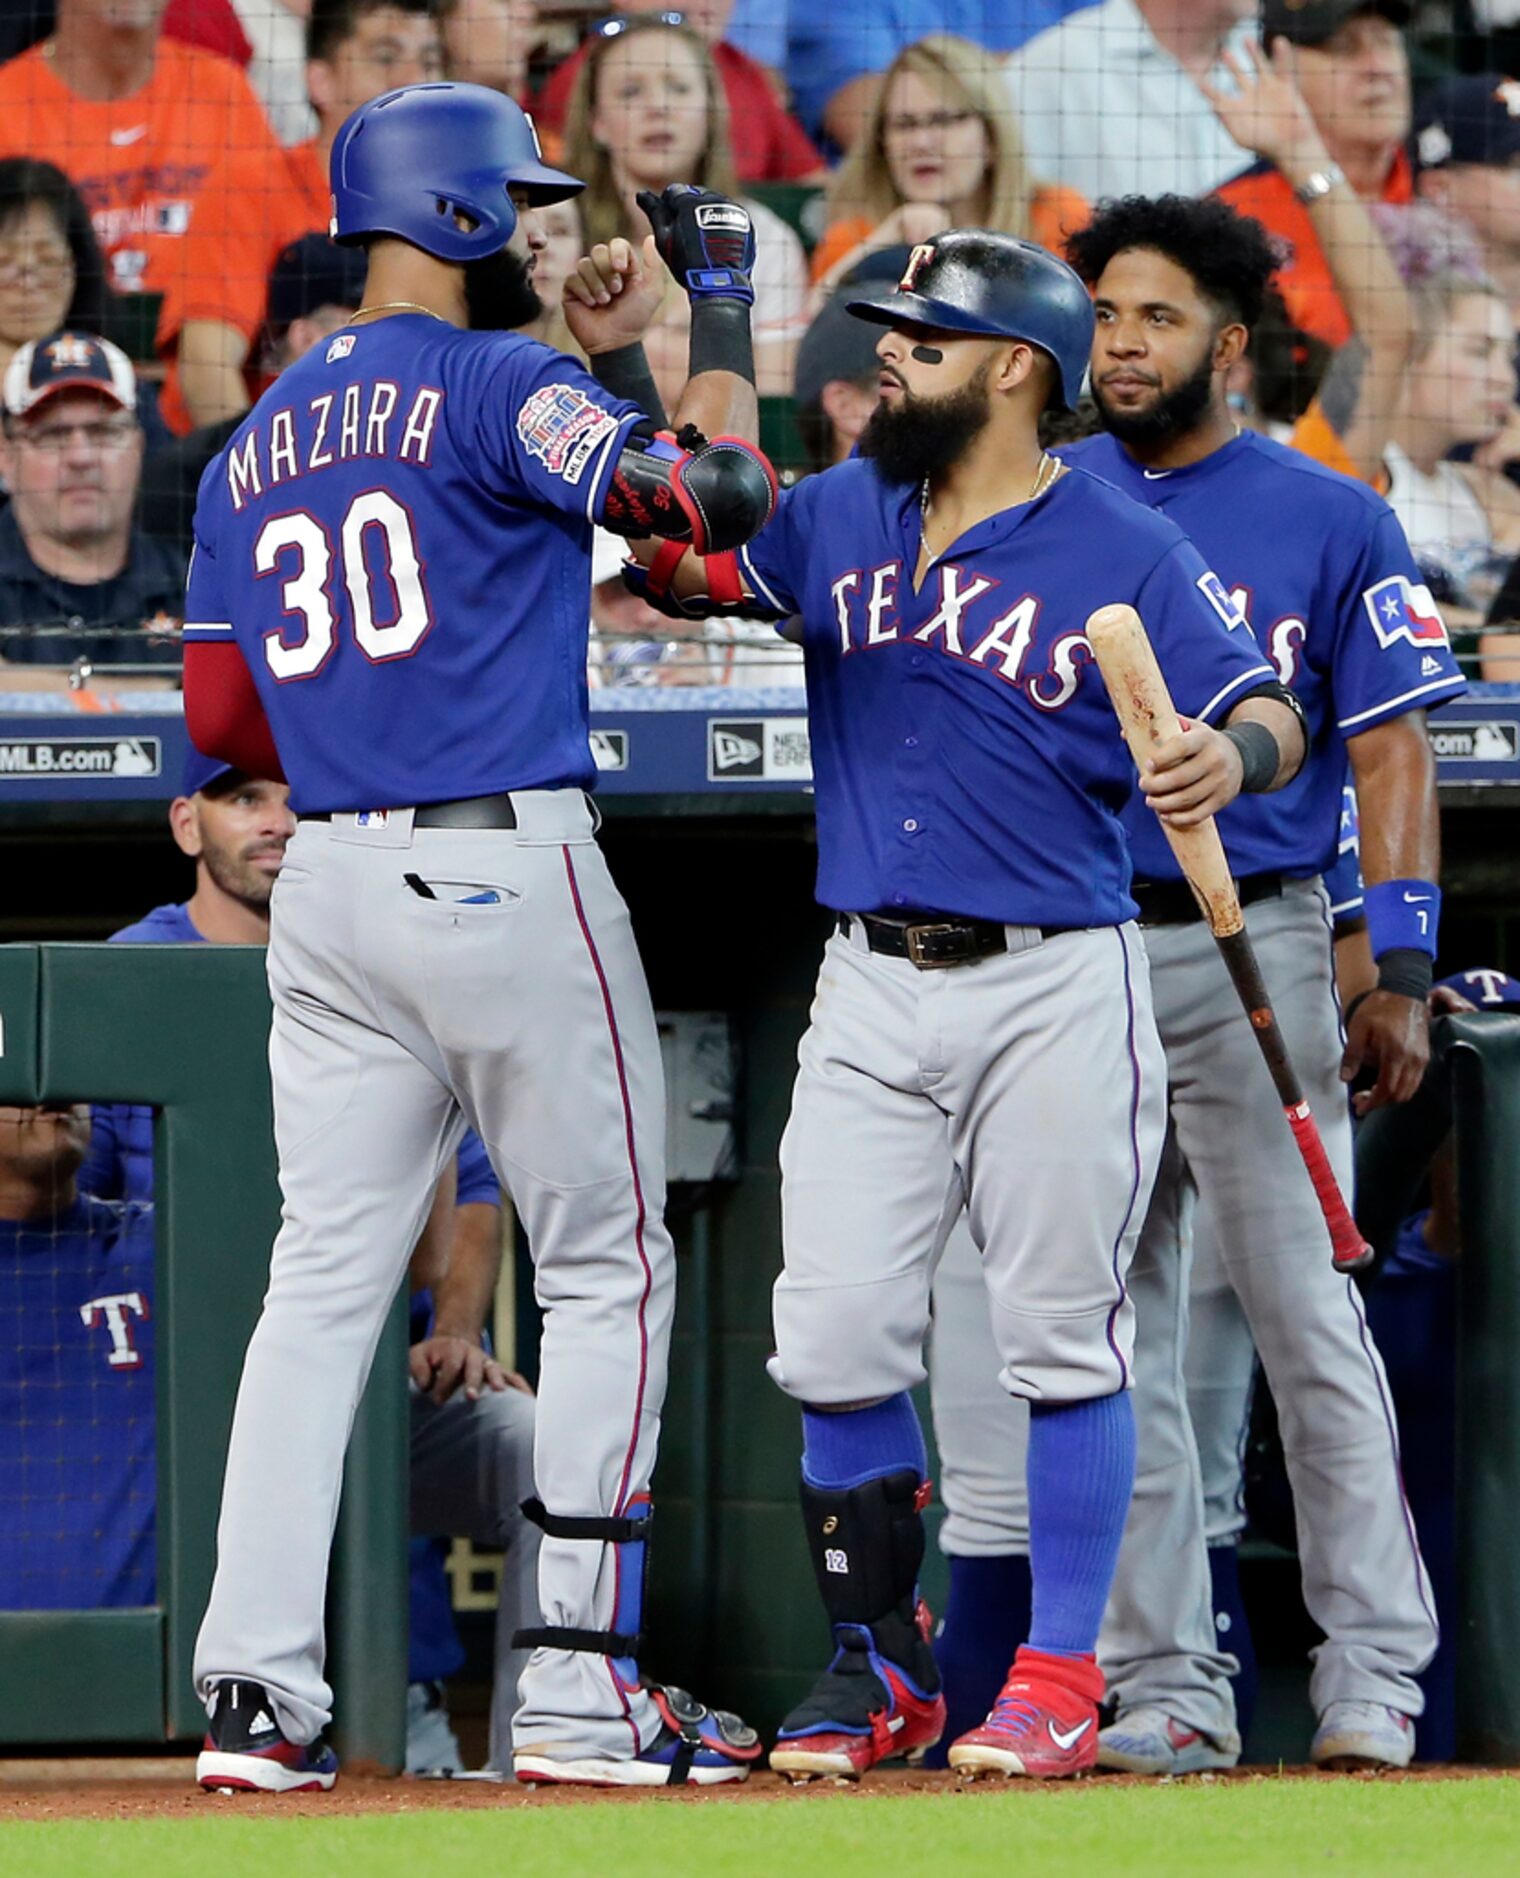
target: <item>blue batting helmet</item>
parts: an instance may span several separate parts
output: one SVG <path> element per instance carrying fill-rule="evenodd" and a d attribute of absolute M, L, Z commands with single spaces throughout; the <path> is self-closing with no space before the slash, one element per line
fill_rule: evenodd
<path fill-rule="evenodd" d="M 474 84 L 441 82 L 412 85 L 379 96 L 355 110 L 337 132 L 330 159 L 334 239 L 344 243 L 375 234 L 395 235 L 448 263 L 464 263 L 496 253 L 510 240 L 517 220 L 508 187 L 523 189 L 534 207 L 561 200 L 582 191 L 584 183 L 544 164 L 531 118 L 502 93 Z M 462 211 L 474 225 L 466 231 L 457 226 L 456 211 Z"/>
<path fill-rule="evenodd" d="M 874 297 L 849 300 L 849 312 L 880 325 L 915 324 L 951 333 L 1020 339 L 1047 353 L 1057 366 L 1060 396 L 1051 403 L 1074 409 L 1089 362 L 1095 321 L 1090 294 L 1076 273 L 1062 260 L 1036 244 L 991 229 L 952 229 L 914 248 L 897 288 Z"/>

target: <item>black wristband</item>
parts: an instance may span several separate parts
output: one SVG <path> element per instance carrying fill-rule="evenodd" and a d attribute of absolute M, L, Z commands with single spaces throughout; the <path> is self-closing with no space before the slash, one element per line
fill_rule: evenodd
<path fill-rule="evenodd" d="M 1226 728 L 1223 734 L 1239 751 L 1242 764 L 1242 793 L 1256 793 L 1268 790 L 1276 778 L 1281 761 L 1281 751 L 1275 736 L 1268 726 L 1256 721 L 1248 721 Z"/>
<path fill-rule="evenodd" d="M 657 430 L 668 428 L 668 419 L 641 340 L 615 349 L 591 355 L 588 362 L 591 372 L 599 384 L 614 396 L 639 406 L 654 423 Z"/>
<path fill-rule="evenodd" d="M 743 378 L 752 385 L 755 381 L 755 370 L 750 307 L 741 301 L 702 296 L 692 301 L 689 370 L 691 378 L 708 371 L 728 372 Z"/>
<path fill-rule="evenodd" d="M 1422 1003 L 1428 998 L 1433 982 L 1433 960 L 1428 953 L 1413 947 L 1397 947 L 1382 953 L 1377 960 L 1379 976 L 1377 989 L 1416 999 Z"/>

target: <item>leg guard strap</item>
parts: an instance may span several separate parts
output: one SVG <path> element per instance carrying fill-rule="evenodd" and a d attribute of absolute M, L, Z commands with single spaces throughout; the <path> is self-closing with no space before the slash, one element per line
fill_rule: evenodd
<path fill-rule="evenodd" d="M 522 1502 L 522 1514 L 551 1538 L 608 1544 L 616 1548 L 617 1592 L 611 1623 L 607 1630 L 561 1625 L 522 1628 L 513 1634 L 513 1648 L 545 1648 L 601 1655 L 624 1665 L 627 1673 L 619 1672 L 630 1686 L 637 1681 L 636 1660 L 640 1653 L 645 1580 L 652 1509 L 647 1497 L 639 1496 L 622 1516 L 575 1516 L 550 1513 L 536 1497 Z"/>
<path fill-rule="evenodd" d="M 643 1639 L 638 1635 L 561 1626 L 542 1626 L 519 1629 L 513 1633 L 512 1646 L 517 1649 L 547 1648 L 600 1655 L 616 1658 L 637 1658 Z"/>
<path fill-rule="evenodd" d="M 522 1502 L 520 1509 L 525 1517 L 550 1537 L 571 1540 L 589 1540 L 618 1544 L 647 1540 L 651 1513 L 647 1506 L 641 1515 L 634 1517 L 589 1517 L 567 1516 L 550 1513 L 535 1496 Z"/>

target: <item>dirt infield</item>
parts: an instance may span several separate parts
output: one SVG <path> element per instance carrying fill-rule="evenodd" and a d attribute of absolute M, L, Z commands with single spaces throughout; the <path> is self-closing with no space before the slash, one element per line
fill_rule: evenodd
<path fill-rule="evenodd" d="M 864 1804 L 875 1795 L 962 1792 L 971 1798 L 1016 1789 L 1050 1792 L 1056 1783 L 985 1782 L 966 1787 L 951 1773 L 896 1769 L 881 1771 L 854 1785 L 821 1780 L 798 1788 L 767 1772 L 723 1789 L 635 1790 L 537 1789 L 479 1780 L 418 1780 L 345 1771 L 333 1793 L 301 1795 L 205 1794 L 193 1785 L 193 1759 L 11 1761 L 0 1765 L 0 1824 L 21 1820 L 180 1818 L 202 1820 L 227 1812 L 248 1818 L 308 1818 L 615 1804 L 709 1805 L 814 1804 L 834 1798 Z M 1501 1775 L 1520 1779 L 1520 1770 L 1454 1766 L 1376 1774 L 1327 1774 L 1311 1767 L 1248 1768 L 1189 1777 L 1172 1785 L 1241 1784 L 1430 1784 Z M 1154 1783 L 1135 1775 L 1101 1774 L 1071 1785 L 1069 1789 L 1145 1787 Z"/>

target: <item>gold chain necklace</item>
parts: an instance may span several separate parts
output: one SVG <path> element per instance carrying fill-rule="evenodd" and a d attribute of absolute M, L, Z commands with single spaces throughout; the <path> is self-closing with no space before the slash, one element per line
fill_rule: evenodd
<path fill-rule="evenodd" d="M 366 316 L 389 312 L 412 311 L 437 319 L 443 319 L 434 310 L 415 302 L 404 300 L 359 307 L 351 317 L 350 325 Z"/>
<path fill-rule="evenodd" d="M 1028 493 L 1024 499 L 1026 503 L 1037 499 L 1061 471 L 1062 465 L 1047 452 L 1042 451 L 1036 473 Z M 922 487 L 920 507 L 921 515 L 921 539 L 925 531 L 929 517 L 930 497 L 929 481 L 926 477 Z"/>

